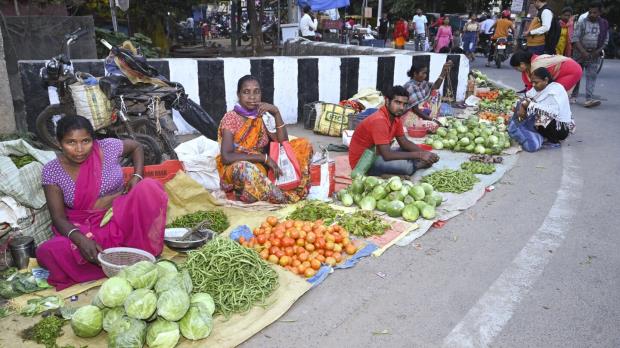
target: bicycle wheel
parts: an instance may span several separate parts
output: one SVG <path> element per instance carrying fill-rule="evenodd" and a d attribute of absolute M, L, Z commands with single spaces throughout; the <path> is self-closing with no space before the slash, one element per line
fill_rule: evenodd
<path fill-rule="evenodd" d="M 53 104 L 48 106 L 37 116 L 36 123 L 36 133 L 40 140 L 47 146 L 55 150 L 60 149 L 59 143 L 56 138 L 56 127 L 55 118 L 63 118 L 66 114 L 65 108 L 60 104 Z"/>
<path fill-rule="evenodd" d="M 145 118 L 139 118 L 130 120 L 131 127 L 135 133 L 150 136 L 159 146 L 163 154 L 166 154 L 169 159 L 176 159 L 178 158 L 174 149 L 177 144 L 177 139 L 175 134 L 164 127 L 162 127 L 161 133 L 158 133 L 154 124 L 149 120 Z"/>

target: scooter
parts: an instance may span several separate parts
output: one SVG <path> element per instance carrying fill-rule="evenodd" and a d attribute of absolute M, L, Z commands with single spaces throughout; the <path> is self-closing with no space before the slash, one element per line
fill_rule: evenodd
<path fill-rule="evenodd" d="M 493 59 L 495 62 L 497 69 L 501 68 L 502 62 L 507 59 L 511 52 L 511 44 L 508 39 L 504 37 L 499 37 L 494 43 L 494 55 Z"/>

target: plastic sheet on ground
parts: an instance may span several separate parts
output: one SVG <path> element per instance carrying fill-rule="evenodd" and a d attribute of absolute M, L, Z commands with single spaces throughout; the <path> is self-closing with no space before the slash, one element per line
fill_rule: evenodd
<path fill-rule="evenodd" d="M 502 155 L 503 159 L 503 163 L 495 165 L 497 170 L 492 174 L 488 175 L 476 175 L 480 180 L 471 190 L 461 194 L 447 193 L 441 193 L 444 199 L 443 203 L 436 209 L 437 215 L 436 221 L 444 221 L 454 217 L 471 207 L 485 194 L 486 188 L 492 185 L 498 181 L 515 165 L 518 158 L 518 147 L 512 147 Z M 435 151 L 440 157 L 440 161 L 430 168 L 417 171 L 413 177 L 413 181 L 417 182 L 424 176 L 442 169 L 460 169 L 460 164 L 467 161 L 472 154 L 468 153 L 460 153 L 443 150 Z M 395 243 L 400 246 L 404 246 L 409 244 L 414 240 L 425 234 L 432 226 L 434 221 L 418 219 L 419 228 Z"/>

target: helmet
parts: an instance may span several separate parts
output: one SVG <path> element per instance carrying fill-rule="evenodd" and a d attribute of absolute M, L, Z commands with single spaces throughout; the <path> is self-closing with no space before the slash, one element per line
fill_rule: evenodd
<path fill-rule="evenodd" d="M 501 12 L 501 16 L 504 18 L 510 18 L 511 14 L 511 11 L 509 10 L 504 10 Z"/>

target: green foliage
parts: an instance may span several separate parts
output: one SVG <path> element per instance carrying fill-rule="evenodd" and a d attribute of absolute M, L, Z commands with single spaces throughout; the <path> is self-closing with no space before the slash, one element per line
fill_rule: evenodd
<path fill-rule="evenodd" d="M 129 40 L 133 43 L 136 48 L 140 48 L 144 56 L 148 58 L 155 58 L 160 57 L 160 47 L 154 47 L 152 40 L 148 37 L 138 32 L 129 38 L 125 33 L 119 32 L 115 32 L 108 30 L 99 28 L 95 28 L 96 39 L 97 43 L 97 54 L 99 58 L 104 58 L 108 55 L 109 51 L 105 46 L 100 43 L 100 39 L 104 39 L 111 44 L 119 47 L 124 41 Z"/>

